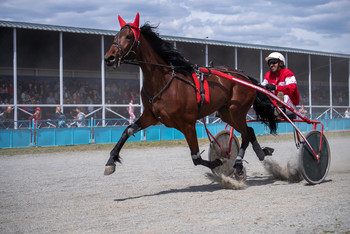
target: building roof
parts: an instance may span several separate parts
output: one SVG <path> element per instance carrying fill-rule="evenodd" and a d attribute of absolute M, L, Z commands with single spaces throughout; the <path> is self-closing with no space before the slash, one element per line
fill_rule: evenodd
<path fill-rule="evenodd" d="M 184 37 L 168 36 L 161 35 L 162 38 L 169 41 L 191 43 L 211 45 L 244 48 L 263 50 L 278 51 L 307 54 L 316 55 L 337 57 L 341 57 L 350 58 L 350 54 L 345 54 L 328 52 L 308 50 L 292 48 L 285 47 L 271 46 L 252 44 L 242 43 L 223 41 L 204 39 L 188 38 Z M 6 21 L 0 20 L 0 27 L 16 28 L 25 29 L 40 30 L 53 31 L 75 33 L 89 34 L 100 35 L 113 36 L 119 31 L 98 29 L 73 27 L 53 25 L 41 24 L 22 22 Z"/>

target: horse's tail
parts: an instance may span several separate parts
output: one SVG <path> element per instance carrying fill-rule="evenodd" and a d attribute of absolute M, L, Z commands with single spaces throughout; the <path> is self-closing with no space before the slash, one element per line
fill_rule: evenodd
<path fill-rule="evenodd" d="M 274 113 L 274 106 L 271 101 L 269 97 L 265 94 L 258 91 L 257 90 L 257 95 L 253 105 L 253 109 L 254 109 L 257 115 L 257 119 L 262 121 L 262 122 L 268 126 L 269 126 L 271 134 L 275 134 L 277 130 L 277 121 L 276 117 Z M 259 85 L 258 81 L 253 78 L 250 77 L 251 80 L 253 84 L 258 85 Z"/>

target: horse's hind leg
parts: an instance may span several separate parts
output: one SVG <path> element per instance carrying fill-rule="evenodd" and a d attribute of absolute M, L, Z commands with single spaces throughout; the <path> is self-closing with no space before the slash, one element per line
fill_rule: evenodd
<path fill-rule="evenodd" d="M 231 105 L 231 107 L 229 108 L 224 108 L 220 109 L 220 114 L 221 118 L 223 121 L 228 123 L 233 127 L 239 132 L 241 133 L 242 142 L 237 156 L 233 168 L 234 166 L 234 173 L 237 178 L 242 179 L 245 177 L 244 171 L 243 168 L 243 160 L 245 153 L 250 141 L 246 123 L 245 116 L 244 114 L 243 116 L 243 111 L 240 111 L 240 109 L 238 105 Z"/>
<path fill-rule="evenodd" d="M 223 163 L 224 162 L 219 159 L 217 159 L 213 161 L 209 161 L 202 159 L 201 155 L 200 155 L 197 137 L 196 133 L 195 124 L 188 124 L 182 129 L 184 129 L 183 133 L 189 146 L 191 153 L 191 155 L 194 165 L 202 165 L 207 167 L 211 169 L 213 169 L 217 167 L 222 165 Z"/>
<path fill-rule="evenodd" d="M 247 148 L 250 142 L 251 142 L 254 150 L 260 161 L 264 160 L 265 156 L 272 155 L 274 149 L 266 147 L 262 149 L 257 140 L 254 132 L 253 128 L 247 126 L 246 123 L 245 117 L 239 115 L 235 105 L 229 109 L 221 108 L 220 113 L 221 119 L 225 122 L 229 123 L 232 126 L 239 132 L 241 133 L 242 141 L 237 157 L 234 164 L 235 174 L 237 178 L 243 179 L 245 175 L 243 169 L 243 159 Z"/>
<path fill-rule="evenodd" d="M 250 141 L 252 143 L 253 149 L 261 162 L 262 161 L 264 160 L 265 156 L 270 155 L 272 155 L 274 149 L 267 147 L 266 146 L 263 150 L 257 141 L 253 128 L 249 127 L 246 124 L 244 128 L 243 126 L 239 131 L 241 132 L 242 138 L 242 143 L 238 154 L 234 165 L 235 173 L 235 175 L 239 178 L 243 179 L 245 175 L 244 176 L 243 165 L 243 158 L 247 147 L 248 147 Z"/>
<path fill-rule="evenodd" d="M 274 149 L 267 147 L 266 147 L 262 149 L 256 138 L 255 132 L 254 132 L 253 128 L 249 127 L 247 127 L 248 134 L 249 140 L 252 144 L 253 149 L 260 161 L 263 161 L 265 157 L 265 156 L 272 155 L 272 154 L 274 151 Z"/>
<path fill-rule="evenodd" d="M 246 125 L 242 127 L 240 128 L 242 129 L 235 129 L 237 130 L 241 133 L 242 141 L 238 154 L 236 158 L 234 166 L 233 166 L 235 170 L 234 173 L 237 178 L 242 179 L 246 176 L 245 175 L 243 169 L 243 160 L 245 153 L 246 150 L 249 144 L 249 139 L 247 131 Z"/>
<path fill-rule="evenodd" d="M 106 164 L 105 168 L 104 175 L 109 175 L 115 172 L 116 165 L 115 162 L 121 162 L 119 153 L 125 143 L 129 137 L 141 130 L 146 128 L 151 125 L 157 123 L 157 119 L 154 119 L 153 115 L 146 115 L 147 111 L 144 111 L 144 112 L 141 116 L 135 123 L 130 125 L 123 131 L 122 135 L 117 143 L 110 153 L 110 156 Z"/>

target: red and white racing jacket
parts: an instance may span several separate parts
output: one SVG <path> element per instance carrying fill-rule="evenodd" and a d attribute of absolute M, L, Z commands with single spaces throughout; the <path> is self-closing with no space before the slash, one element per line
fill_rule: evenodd
<path fill-rule="evenodd" d="M 269 83 L 275 84 L 276 85 L 276 89 L 275 94 L 277 95 L 278 92 L 282 92 L 283 94 L 288 96 L 293 104 L 295 106 L 299 104 L 299 92 L 298 92 L 296 79 L 293 73 L 293 72 L 286 68 L 282 68 L 281 70 L 276 73 L 271 72 L 271 71 L 267 72 L 263 81 L 260 85 L 265 86 Z"/>

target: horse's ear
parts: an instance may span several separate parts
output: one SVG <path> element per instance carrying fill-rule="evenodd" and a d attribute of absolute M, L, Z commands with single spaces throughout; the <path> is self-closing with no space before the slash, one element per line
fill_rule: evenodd
<path fill-rule="evenodd" d="M 122 28 L 126 25 L 126 23 L 120 16 L 119 14 L 118 17 L 118 18 L 121 29 Z"/>
<path fill-rule="evenodd" d="M 133 24 L 135 25 L 133 26 L 137 26 L 135 27 L 139 28 L 139 13 L 137 13 Z"/>

